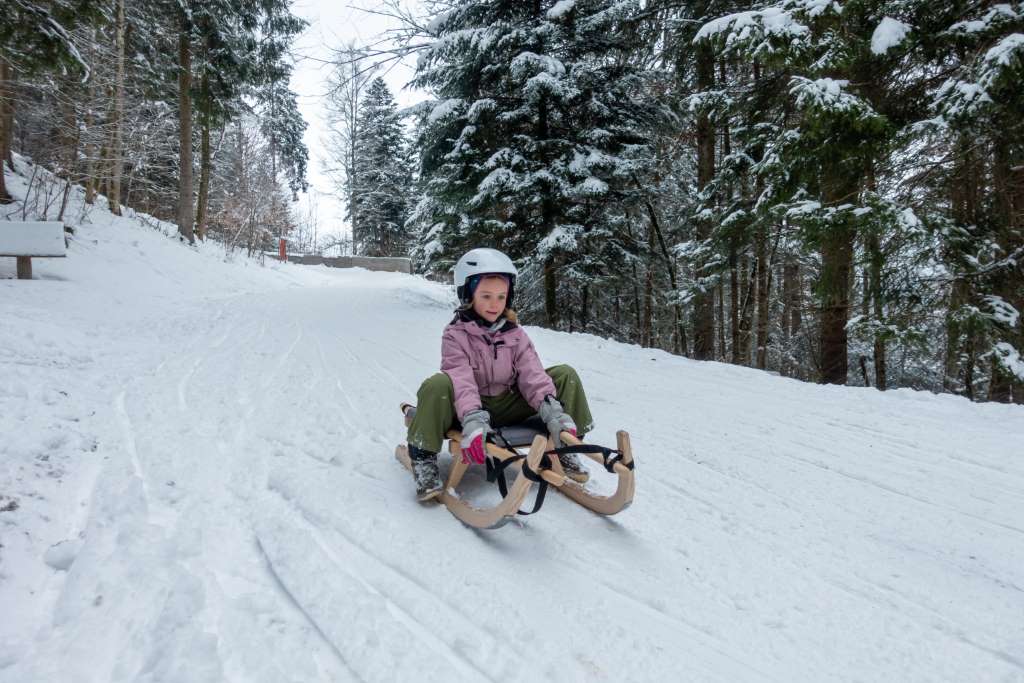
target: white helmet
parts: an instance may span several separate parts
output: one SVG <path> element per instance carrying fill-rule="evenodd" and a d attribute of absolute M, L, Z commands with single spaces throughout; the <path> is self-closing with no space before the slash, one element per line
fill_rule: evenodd
<path fill-rule="evenodd" d="M 507 300 L 507 307 L 512 305 L 515 281 L 518 271 L 509 257 L 496 249 L 486 248 L 475 248 L 463 255 L 456 264 L 454 280 L 459 298 L 462 303 L 469 303 L 472 299 L 473 291 L 482 276 L 491 274 L 508 276 L 509 281 L 509 290 Z"/>

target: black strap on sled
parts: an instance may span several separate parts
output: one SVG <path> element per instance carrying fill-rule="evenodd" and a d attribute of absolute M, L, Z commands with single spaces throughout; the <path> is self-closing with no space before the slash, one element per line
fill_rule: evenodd
<path fill-rule="evenodd" d="M 488 456 L 485 460 L 486 478 L 488 482 L 496 482 L 503 498 L 508 496 L 508 488 L 505 471 L 511 464 L 522 460 L 522 471 L 529 480 L 539 483 L 538 490 L 533 509 L 528 512 L 517 510 L 517 514 L 525 516 L 536 513 L 542 507 L 548 486 L 548 482 L 543 479 L 538 472 L 534 471 L 528 466 L 525 455 L 516 455 L 516 456 L 502 460 Z M 540 461 L 541 469 L 551 468 L 551 461 L 549 456 L 545 454 Z M 503 441 L 507 450 L 515 452 L 514 448 L 500 432 L 493 433 Z"/>
<path fill-rule="evenodd" d="M 526 512 L 519 510 L 516 512 L 520 515 L 527 515 L 532 514 L 540 510 L 545 498 L 546 492 L 549 486 L 547 481 L 543 479 L 539 472 L 545 469 L 550 469 L 552 464 L 549 456 L 546 454 L 541 457 L 539 471 L 535 471 L 530 468 L 528 462 L 524 460 L 522 467 L 523 474 L 530 480 L 538 483 L 538 489 L 533 510 Z"/>
<path fill-rule="evenodd" d="M 614 473 L 614 467 L 616 463 L 621 463 L 630 470 L 634 470 L 634 464 L 632 461 L 628 462 L 623 462 L 624 453 L 618 450 L 592 444 L 578 444 L 553 449 L 545 452 L 545 456 L 575 453 L 580 454 L 598 454 L 602 455 L 604 468 L 610 473 Z"/>
<path fill-rule="evenodd" d="M 485 458 L 486 480 L 489 482 L 497 482 L 498 487 L 503 497 L 508 496 L 508 491 L 507 482 L 505 476 L 505 469 L 513 463 L 524 459 L 523 455 L 518 456 L 502 460 L 489 456 Z"/>
<path fill-rule="evenodd" d="M 505 476 L 505 469 L 511 464 L 525 457 L 519 454 L 518 456 L 502 460 L 488 456 L 485 458 L 486 480 L 491 483 L 496 482 L 502 496 L 506 497 L 508 494 L 507 482 Z M 491 432 L 504 442 L 506 449 L 515 452 L 507 440 L 499 431 Z"/>
<path fill-rule="evenodd" d="M 525 516 L 538 512 L 542 507 L 548 486 L 548 482 L 541 477 L 539 473 L 531 469 L 526 461 L 526 456 L 519 455 L 502 460 L 488 456 L 485 461 L 486 475 L 487 482 L 496 482 L 503 498 L 508 496 L 508 486 L 504 471 L 513 463 L 522 461 L 522 472 L 530 480 L 538 483 L 538 489 L 533 509 L 528 512 L 521 510 L 517 510 L 517 514 Z M 540 461 L 540 469 L 551 468 L 551 459 L 545 454 Z"/>

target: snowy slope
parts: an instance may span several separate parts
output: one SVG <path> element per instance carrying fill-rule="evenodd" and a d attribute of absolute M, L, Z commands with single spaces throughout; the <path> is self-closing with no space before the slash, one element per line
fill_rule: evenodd
<path fill-rule="evenodd" d="M 638 464 L 636 503 L 616 518 L 601 518 L 552 493 L 540 514 L 490 533 L 465 529 L 440 506 L 422 507 L 413 500 L 411 479 L 391 455 L 404 434 L 397 408 L 438 365 L 440 331 L 451 315 L 450 290 L 409 275 L 225 261 L 215 244 L 191 250 L 133 218 L 112 219 L 95 210 L 62 260 L 38 260 L 33 282 L 0 279 L 0 679 L 10 681 L 599 681 L 1024 680 L 1024 409 L 902 390 L 891 392 L 808 385 L 726 365 L 696 362 L 593 337 L 529 329 L 545 362 L 574 364 L 584 379 L 598 426 L 594 440 L 612 444 L 615 429 L 630 430 Z M 495 495 L 477 475 L 465 486 L 478 499 Z M 0 278 L 13 276 L 14 259 L 0 259 Z"/>

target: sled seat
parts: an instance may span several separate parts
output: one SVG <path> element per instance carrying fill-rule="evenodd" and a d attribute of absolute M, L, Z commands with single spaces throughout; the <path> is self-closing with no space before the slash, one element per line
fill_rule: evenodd
<path fill-rule="evenodd" d="M 518 448 L 530 446 L 536 436 L 540 435 L 546 438 L 548 433 L 544 423 L 537 414 L 522 423 L 493 429 L 497 436 L 491 440 L 501 446 Z M 407 426 L 411 422 L 416 412 L 416 407 L 408 407 L 405 413 Z"/>

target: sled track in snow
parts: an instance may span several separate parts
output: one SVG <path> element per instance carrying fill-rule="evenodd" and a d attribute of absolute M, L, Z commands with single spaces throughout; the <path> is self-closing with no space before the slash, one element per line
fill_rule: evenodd
<path fill-rule="evenodd" d="M 501 680 L 469 657 L 459 652 L 433 631 L 447 632 L 441 623 L 429 622 L 411 612 L 403 603 L 419 604 L 421 612 L 429 602 L 432 620 L 442 616 L 441 622 L 456 620 L 463 633 L 472 634 L 472 640 L 484 640 L 490 655 L 487 664 L 492 667 L 496 665 L 512 671 L 523 666 L 523 661 L 505 658 L 502 644 L 495 640 L 479 626 L 435 596 L 430 590 L 408 575 L 365 549 L 336 526 L 326 526 L 327 520 L 311 519 L 307 510 L 286 493 L 271 486 L 269 493 L 293 512 L 287 517 L 297 533 L 310 538 L 318 551 L 352 585 L 358 586 L 363 592 L 381 599 L 388 614 L 429 652 L 439 653 L 458 675 L 455 680 Z M 318 618 L 303 606 L 303 602 L 288 589 L 288 580 L 278 575 L 277 579 L 307 617 L 331 643 L 333 649 L 340 651 L 329 635 L 320 627 Z M 269 564 L 274 564 L 271 554 L 264 548 Z M 534 675 L 514 680 L 538 680 Z M 333 542 L 326 539 L 325 532 L 333 535 Z M 313 582 L 317 577 L 308 577 Z"/>
<path fill-rule="evenodd" d="M 332 640 L 323 630 L 317 621 L 302 605 L 297 598 L 290 590 L 278 573 L 270 556 L 257 534 L 254 539 L 257 548 L 264 560 L 266 571 L 285 600 L 302 618 L 314 631 L 354 680 L 365 683 L 353 668 L 344 655 L 337 647 Z"/>
<path fill-rule="evenodd" d="M 948 616 L 929 605 L 879 581 L 857 575 L 846 576 L 860 582 L 860 587 L 855 588 L 849 581 L 839 578 L 831 564 L 817 559 L 818 553 L 806 553 L 802 556 L 787 554 L 785 558 L 794 571 L 812 576 L 867 604 L 911 617 L 923 629 L 933 629 L 947 636 L 1023 670 L 1024 661 L 1004 651 L 983 644 L 966 636 L 968 630 Z M 736 513 L 727 513 L 724 508 L 667 482 L 658 481 L 657 484 L 684 498 L 688 498 L 713 510 L 722 521 L 727 520 L 732 529 L 722 529 L 727 533 L 735 536 L 738 529 L 743 529 L 743 543 L 763 545 L 769 553 L 776 548 L 763 542 L 767 536 L 779 538 L 770 526 L 757 526 L 746 521 Z M 1017 585 L 1007 584 L 997 577 L 983 573 L 973 572 L 978 576 L 1001 585 L 1007 585 L 1018 591 L 1022 591 Z M 934 561 L 949 562 L 947 558 L 928 556 Z M 964 571 L 959 565 L 950 564 L 950 569 Z M 913 549 L 904 547 L 904 553 Z"/>

